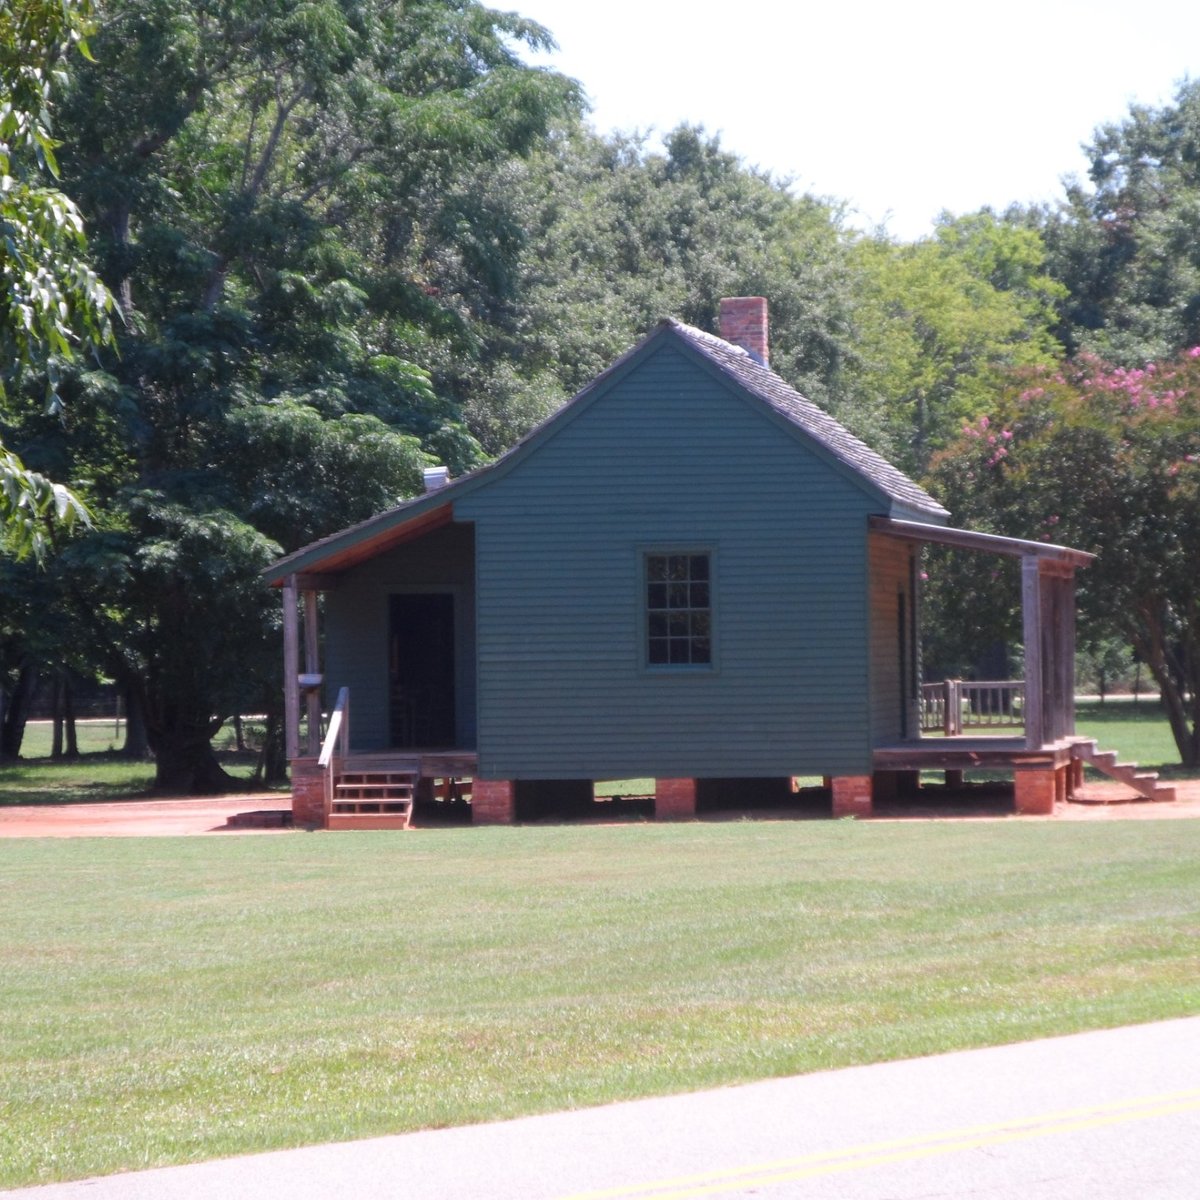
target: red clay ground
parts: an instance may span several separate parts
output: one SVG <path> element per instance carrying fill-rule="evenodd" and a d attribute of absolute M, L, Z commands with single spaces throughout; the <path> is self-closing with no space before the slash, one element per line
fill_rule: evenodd
<path fill-rule="evenodd" d="M 230 828 L 226 822 L 240 814 L 267 810 L 290 811 L 290 798 L 277 792 L 262 792 L 217 797 L 123 801 L 58 805 L 0 807 L 0 838 L 11 837 L 175 836 L 220 833 L 283 833 L 284 828 Z"/>
<path fill-rule="evenodd" d="M 278 793 L 262 792 L 210 798 L 163 799 L 50 806 L 0 807 L 0 837 L 188 836 L 210 834 L 258 834 L 287 832 L 281 828 L 240 828 L 227 823 L 241 814 L 290 809 L 289 798 Z M 1178 798 L 1174 803 L 1129 802 L 1130 791 L 1115 783 L 1087 784 L 1079 797 L 1090 802 L 1065 804 L 1052 818 L 1021 818 L 1060 820 L 1162 819 L 1200 818 L 1200 779 L 1176 782 Z M 931 791 L 928 800 L 880 813 L 878 819 L 1014 819 L 1005 801 L 939 795 Z M 778 818 L 778 813 L 763 814 Z"/>

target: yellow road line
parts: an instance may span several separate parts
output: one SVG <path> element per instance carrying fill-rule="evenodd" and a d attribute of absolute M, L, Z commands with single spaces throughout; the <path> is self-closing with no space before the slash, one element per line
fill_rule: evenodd
<path fill-rule="evenodd" d="M 750 1186 L 762 1186 L 959 1152 L 965 1150 L 1099 1128 L 1131 1121 L 1151 1119 L 1200 1109 L 1200 1088 L 1018 1118 L 1008 1121 L 824 1151 L 792 1158 L 643 1183 L 572 1194 L 561 1200 L 690 1200 Z"/>

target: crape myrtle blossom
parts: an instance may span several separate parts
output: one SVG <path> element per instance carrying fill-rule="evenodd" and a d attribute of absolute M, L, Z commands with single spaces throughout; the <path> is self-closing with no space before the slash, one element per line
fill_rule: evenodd
<path fill-rule="evenodd" d="M 1009 536 L 1035 537 L 1097 553 L 1097 561 L 1078 576 L 1081 638 L 1119 635 L 1135 649 L 1158 682 L 1182 762 L 1200 766 L 1200 525 L 1200 345 L 1162 361 L 1128 368 L 1081 356 L 1054 369 L 1015 371 L 982 415 L 966 425 L 957 441 L 933 459 L 925 483 L 961 524 Z M 990 634 L 998 638 L 1020 638 L 1018 625 Z M 971 591 L 971 576 L 966 572 L 955 586 Z M 977 607 L 987 601 L 981 596 L 970 600 Z"/>

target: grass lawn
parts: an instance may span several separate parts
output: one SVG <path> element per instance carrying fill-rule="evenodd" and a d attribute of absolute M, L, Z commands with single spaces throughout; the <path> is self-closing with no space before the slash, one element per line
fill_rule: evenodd
<path fill-rule="evenodd" d="M 118 736 L 113 719 L 78 721 L 77 728 L 81 757 L 73 761 L 50 759 L 52 730 L 51 721 L 28 722 L 22 745 L 22 756 L 18 761 L 0 763 L 0 805 L 39 805 L 141 798 L 151 790 L 155 774 L 154 762 L 127 760 L 114 752 L 124 737 Z M 256 756 L 253 752 L 238 753 L 234 748 L 233 729 L 223 729 L 213 744 L 227 773 L 251 786 Z"/>
<path fill-rule="evenodd" d="M 1157 701 L 1140 700 L 1137 704 L 1121 698 L 1101 704 L 1097 702 L 1076 705 L 1077 733 L 1098 739 L 1101 749 L 1117 749 L 1124 760 L 1133 761 L 1175 777 L 1186 774 L 1179 764 L 1179 755 L 1166 718 Z"/>
<path fill-rule="evenodd" d="M 0 842 L 0 899 L 8 915 L 0 955 L 0 1187 L 344 1138 L 473 1121 L 1200 1012 L 1200 822 L 881 824 L 747 821 L 716 824 L 528 827 L 325 836 Z"/>

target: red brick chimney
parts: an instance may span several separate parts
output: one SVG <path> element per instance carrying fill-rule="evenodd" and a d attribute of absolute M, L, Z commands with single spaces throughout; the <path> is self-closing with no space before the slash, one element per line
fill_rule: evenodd
<path fill-rule="evenodd" d="M 765 366 L 769 366 L 768 337 L 768 302 L 762 297 L 721 298 L 719 316 L 720 336 L 725 340 L 747 351 L 756 361 Z"/>

